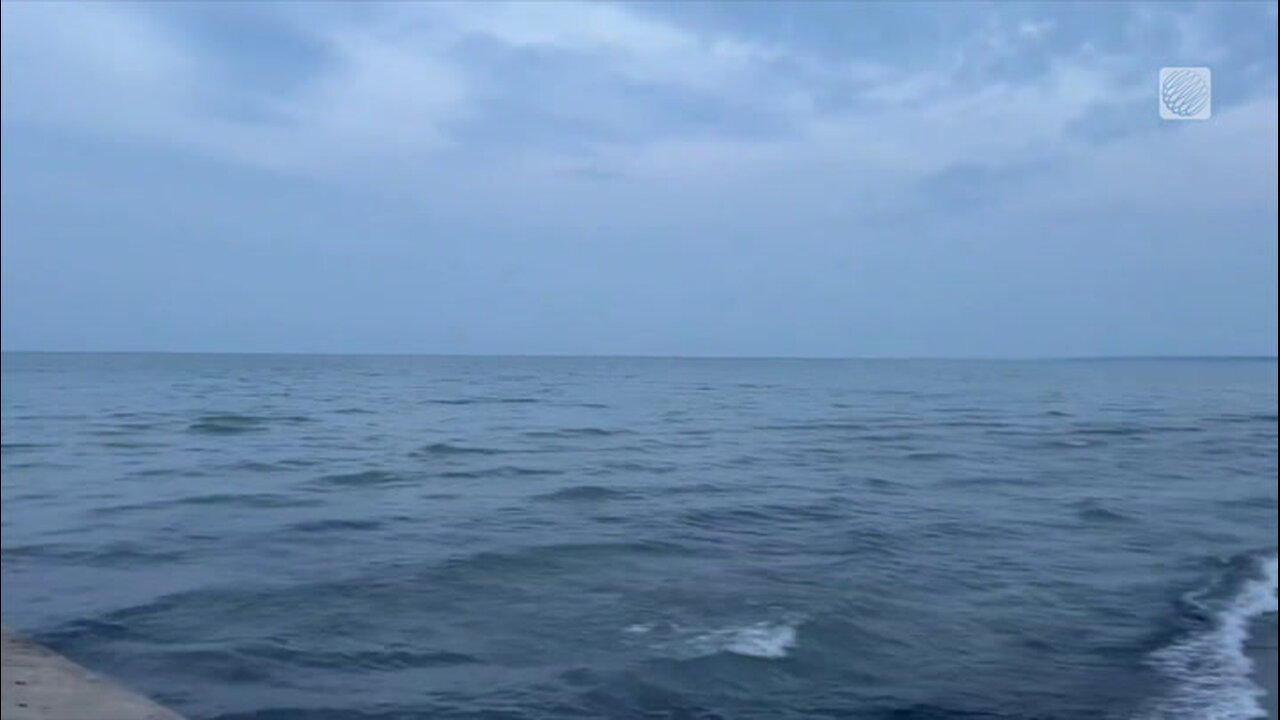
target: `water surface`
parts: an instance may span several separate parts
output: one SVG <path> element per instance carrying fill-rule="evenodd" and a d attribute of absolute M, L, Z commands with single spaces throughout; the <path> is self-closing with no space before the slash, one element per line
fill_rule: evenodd
<path fill-rule="evenodd" d="M 3 595 L 5 622 L 198 718 L 1109 718 L 1249 717 L 1256 706 L 1239 646 L 1242 625 L 1275 607 L 1276 369 L 1275 360 L 860 361 L 45 354 L 3 355 Z"/>

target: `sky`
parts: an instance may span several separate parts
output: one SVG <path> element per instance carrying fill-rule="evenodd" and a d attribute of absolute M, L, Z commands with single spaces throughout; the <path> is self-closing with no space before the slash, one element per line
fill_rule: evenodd
<path fill-rule="evenodd" d="M 1036 357 L 1277 354 L 1277 4 L 589 3 L 3 3 L 0 339 L 5 350 L 859 357 Z M 1212 70 L 1212 118 L 1202 121 L 1161 120 L 1156 81 L 1162 66 L 1206 66 Z"/>

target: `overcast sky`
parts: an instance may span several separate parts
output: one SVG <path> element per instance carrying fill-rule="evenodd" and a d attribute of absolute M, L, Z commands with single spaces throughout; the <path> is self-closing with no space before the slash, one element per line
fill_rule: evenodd
<path fill-rule="evenodd" d="M 3 339 L 4 349 L 812 356 L 913 356 L 1272 355 L 1276 352 L 1277 18 L 1275 3 L 1194 4 L 594 4 L 8 3 L 3 4 Z M 1213 73 L 1213 117 L 1205 122 L 1160 120 L 1156 74 L 1166 65 L 1209 66 Z"/>

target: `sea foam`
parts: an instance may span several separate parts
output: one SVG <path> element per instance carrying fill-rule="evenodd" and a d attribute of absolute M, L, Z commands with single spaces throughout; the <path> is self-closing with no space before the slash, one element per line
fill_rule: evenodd
<path fill-rule="evenodd" d="M 656 622 L 629 625 L 623 631 L 629 635 L 643 638 L 646 645 L 662 654 L 681 659 L 689 659 L 726 654 L 773 660 L 787 657 L 798 642 L 797 631 L 799 620 L 759 622 L 712 629 L 688 627 L 674 622 Z"/>
<path fill-rule="evenodd" d="M 1257 576 L 1245 580 L 1234 595 L 1212 614 L 1211 625 L 1154 652 L 1148 658 L 1149 663 L 1172 681 L 1172 691 L 1138 715 L 1139 720 L 1171 720 L 1189 718 L 1204 720 L 1248 720 L 1267 716 L 1258 701 L 1266 692 L 1251 681 L 1253 664 L 1245 650 L 1251 621 L 1259 616 L 1277 611 L 1277 557 L 1260 560 Z"/>
<path fill-rule="evenodd" d="M 786 657 L 797 643 L 797 630 L 795 624 L 762 622 L 745 626 L 722 629 L 701 634 L 693 639 L 692 646 L 701 654 L 714 654 L 722 652 L 743 656 L 767 659 L 778 659 Z"/>

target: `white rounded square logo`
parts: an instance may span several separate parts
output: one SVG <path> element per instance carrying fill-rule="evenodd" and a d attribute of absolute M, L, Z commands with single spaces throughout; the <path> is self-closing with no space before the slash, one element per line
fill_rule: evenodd
<path fill-rule="evenodd" d="M 1158 91 L 1160 117 L 1167 120 L 1203 120 L 1211 118 L 1211 70 L 1206 67 L 1165 67 L 1160 70 Z"/>

